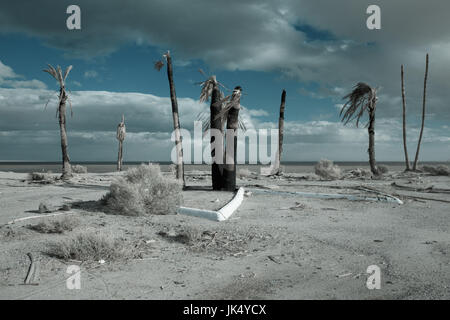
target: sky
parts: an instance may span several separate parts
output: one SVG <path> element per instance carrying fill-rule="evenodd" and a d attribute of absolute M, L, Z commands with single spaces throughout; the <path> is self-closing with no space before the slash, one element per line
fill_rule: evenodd
<path fill-rule="evenodd" d="M 208 104 L 199 102 L 200 82 L 206 79 L 198 70 L 202 69 L 208 75 L 216 75 L 218 80 L 229 88 L 240 85 L 243 89 L 241 114 L 248 128 L 261 129 L 277 128 L 281 93 L 283 89 L 287 90 L 283 161 L 314 161 L 325 158 L 337 161 L 367 161 L 368 133 L 364 127 L 344 126 L 338 119 L 344 96 L 360 81 L 377 88 L 378 98 L 376 116 L 376 156 L 378 161 L 403 161 L 400 65 L 404 64 L 407 113 L 407 131 L 409 158 L 414 159 L 420 127 L 426 53 L 430 56 L 425 127 L 420 159 L 424 161 L 450 161 L 450 21 L 450 2 L 411 0 L 382 1 L 350 0 L 221 1 L 213 0 L 134 0 L 130 1 L 108 0 L 58 0 L 16 0 L 0 2 L 0 161 L 59 161 L 61 157 L 59 126 L 56 116 L 58 84 L 43 70 L 48 64 L 73 67 L 66 83 L 72 105 L 73 117 L 68 110 L 67 127 L 71 161 L 115 161 L 117 154 L 116 128 L 123 113 L 126 119 L 127 135 L 124 145 L 124 161 L 169 161 L 174 144 L 170 139 L 173 128 L 168 81 L 164 68 L 159 72 L 152 66 L 169 49 L 174 65 L 174 75 L 182 127 L 192 131 L 197 114 L 208 109 Z M 66 8 L 73 3 L 81 8 L 81 30 L 68 30 Z M 368 5 L 377 4 L 381 10 L 381 30 L 369 30 L 366 25 Z"/>

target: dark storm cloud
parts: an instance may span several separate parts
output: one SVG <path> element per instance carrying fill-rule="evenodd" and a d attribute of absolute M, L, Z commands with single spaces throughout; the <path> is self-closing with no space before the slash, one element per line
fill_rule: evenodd
<path fill-rule="evenodd" d="M 186 1 L 182 0 L 122 1 L 117 0 L 77 1 L 82 13 L 82 31 L 67 31 L 65 24 L 67 7 L 72 1 L 43 0 L 39 1 L 28 1 L 0 2 L 0 27 L 3 32 L 22 32 L 40 37 L 49 45 L 66 50 L 67 54 L 89 58 L 107 54 L 116 50 L 125 43 L 152 44 L 162 49 L 173 49 L 180 59 L 202 59 L 214 69 L 277 71 L 304 82 L 315 82 L 330 92 L 330 96 L 336 99 L 341 97 L 333 91 L 336 87 L 349 90 L 356 81 L 365 81 L 380 88 L 386 99 L 379 99 L 379 117 L 398 117 L 399 75 L 400 64 L 405 64 L 409 112 L 415 114 L 419 113 L 425 52 L 429 52 L 431 57 L 429 90 L 430 104 L 430 113 L 439 114 L 442 119 L 450 120 L 450 112 L 447 104 L 450 85 L 448 78 L 450 71 L 450 20 L 448 16 L 450 3 L 446 1 L 387 1 L 352 0 L 338 1 L 323 0 L 313 1 L 302 0 L 270 1 Z M 371 3 L 381 6 L 382 30 L 371 31 L 366 28 L 366 9 Z"/>

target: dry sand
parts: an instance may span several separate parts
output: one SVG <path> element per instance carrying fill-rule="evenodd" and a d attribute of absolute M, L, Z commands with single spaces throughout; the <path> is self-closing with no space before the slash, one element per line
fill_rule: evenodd
<path fill-rule="evenodd" d="M 108 215 L 99 211 L 95 203 L 107 192 L 110 182 L 118 173 L 78 174 L 70 183 L 42 184 L 28 183 L 26 174 L 0 171 L 0 262 L 0 299 L 299 299 L 450 299 L 450 267 L 449 204 L 449 193 L 444 190 L 436 193 L 425 190 L 419 192 L 395 188 L 392 183 L 418 188 L 450 189 L 450 177 L 436 177 L 420 174 L 394 172 L 379 180 L 351 178 L 335 181 L 322 181 L 311 174 L 290 174 L 274 178 L 254 176 L 238 180 L 238 185 L 245 187 L 254 186 L 268 190 L 338 193 L 369 195 L 354 187 L 363 186 L 370 187 L 389 194 L 395 194 L 404 201 L 404 205 L 382 202 L 314 199 L 282 194 L 250 194 L 227 222 L 215 222 L 193 217 L 178 215 L 135 217 Z M 108 234 L 123 240 L 134 253 L 128 260 L 84 263 L 58 260 L 44 254 L 49 242 L 86 229 Z M 35 215 L 41 201 L 56 210 L 64 204 L 79 204 L 66 213 L 78 218 L 81 223 L 74 230 L 63 234 L 42 234 L 25 227 L 51 218 L 42 218 L 3 225 L 14 219 Z M 183 192 L 185 206 L 209 209 L 217 209 L 233 197 L 233 193 L 205 191 L 199 188 Z M 40 258 L 39 285 L 23 285 L 29 266 L 28 251 Z M 66 289 L 66 267 L 71 264 L 81 264 L 81 290 Z M 366 286 L 366 270 L 371 264 L 381 267 L 381 290 L 369 290 Z M 211 186 L 210 176 L 206 172 L 190 171 L 187 178 L 188 185 L 202 187 Z M 177 234 L 192 235 L 192 242 L 174 240 Z M 435 199 L 444 201 L 418 199 L 417 197 Z"/>

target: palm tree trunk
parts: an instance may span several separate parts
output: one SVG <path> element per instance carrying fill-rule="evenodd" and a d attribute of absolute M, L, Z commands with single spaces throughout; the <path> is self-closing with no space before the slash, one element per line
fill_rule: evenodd
<path fill-rule="evenodd" d="M 375 107 L 369 109 L 369 125 L 368 129 L 369 137 L 369 147 L 368 151 L 369 155 L 369 162 L 371 170 L 371 171 L 374 175 L 378 175 L 378 170 L 376 165 L 375 154 Z"/>
<path fill-rule="evenodd" d="M 236 187 L 236 173 L 237 151 L 237 135 L 238 123 L 239 109 L 240 109 L 239 104 L 231 108 L 228 112 L 227 120 L 226 141 L 226 162 L 223 166 L 223 180 L 224 184 L 223 189 L 229 191 L 235 191 Z"/>
<path fill-rule="evenodd" d="M 404 73 L 403 64 L 401 67 L 401 83 L 403 112 L 403 139 L 405 158 L 406 167 L 406 171 L 410 171 L 410 166 L 407 148 L 406 135 L 406 105 L 405 94 L 404 77 Z"/>
<path fill-rule="evenodd" d="M 426 90 L 427 84 L 428 70 L 429 60 L 429 56 L 427 53 L 426 58 L 426 67 L 424 79 L 423 103 L 422 114 L 422 118 L 421 129 L 418 142 L 415 158 L 413 166 L 413 170 L 417 170 L 417 165 L 420 149 L 420 147 L 422 139 L 424 127 L 425 118 L 426 104 Z"/>
<path fill-rule="evenodd" d="M 118 171 L 122 171 L 122 163 L 123 147 L 123 143 L 120 139 L 119 141 L 119 147 L 118 156 L 117 169 Z"/>
<path fill-rule="evenodd" d="M 224 150 L 223 152 L 223 128 L 222 121 L 221 117 L 217 118 L 217 116 L 221 109 L 221 105 L 217 104 L 220 100 L 220 90 L 217 84 L 214 84 L 213 91 L 211 96 L 210 113 L 210 120 L 211 136 L 210 140 L 211 146 L 211 151 L 212 165 L 211 169 L 212 179 L 212 184 L 213 190 L 221 190 L 223 186 L 223 158 Z M 213 135 L 212 132 L 213 129 L 218 130 L 222 133 L 221 135 Z M 216 154 L 220 161 L 216 159 Z"/>
<path fill-rule="evenodd" d="M 183 156 L 182 139 L 180 129 L 180 125 L 177 101 L 175 87 L 173 79 L 173 71 L 171 59 L 169 51 L 166 54 L 168 79 L 169 83 L 171 100 L 172 107 L 173 123 L 174 123 L 175 139 L 177 158 L 176 175 L 177 179 L 182 180 L 185 186 L 184 171 Z"/>
<path fill-rule="evenodd" d="M 62 161 L 62 178 L 67 179 L 71 177 L 72 173 L 68 151 L 68 145 L 66 129 L 66 103 L 67 97 L 64 88 L 60 88 L 60 94 L 61 100 L 60 100 L 58 112 L 59 112 L 59 117 L 60 133 L 61 139 Z"/>
<path fill-rule="evenodd" d="M 284 116 L 285 106 L 286 92 L 284 89 L 282 92 L 280 108 L 279 125 L 278 148 L 278 152 L 276 162 L 276 168 L 277 174 L 280 174 L 281 172 L 280 166 L 281 162 L 281 156 L 283 148 L 284 125 Z"/>

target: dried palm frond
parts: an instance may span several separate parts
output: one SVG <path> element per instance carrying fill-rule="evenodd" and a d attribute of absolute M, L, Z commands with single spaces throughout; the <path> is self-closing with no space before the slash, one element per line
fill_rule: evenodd
<path fill-rule="evenodd" d="M 221 111 L 218 113 L 214 120 L 218 119 L 219 118 L 225 118 L 231 108 L 240 108 L 240 100 L 242 91 L 241 87 L 237 86 L 233 91 L 233 92 L 231 96 L 230 95 L 226 97 L 217 103 L 223 104 Z"/>
<path fill-rule="evenodd" d="M 49 68 L 48 69 L 44 69 L 43 71 L 48 73 L 53 76 L 57 81 L 58 79 L 57 72 L 54 67 L 49 64 L 48 63 Z"/>
<path fill-rule="evenodd" d="M 364 115 L 365 111 L 372 112 L 374 111 L 376 104 L 376 90 L 368 85 L 364 83 L 360 82 L 354 88 L 352 92 L 342 98 L 347 100 L 341 110 L 340 114 L 341 120 L 345 125 L 356 118 L 356 125 L 358 128 L 361 117 Z"/>
<path fill-rule="evenodd" d="M 156 61 L 154 65 L 154 68 L 159 71 L 160 71 L 163 66 L 164 66 L 164 62 L 161 60 L 157 61 Z"/>
<path fill-rule="evenodd" d="M 201 90 L 200 99 L 199 97 L 200 102 L 204 102 L 208 101 L 211 96 L 215 85 L 217 85 L 217 81 L 215 76 L 211 76 L 209 79 L 204 81 L 200 83 L 201 87 L 202 87 Z"/>
<path fill-rule="evenodd" d="M 68 66 L 65 71 L 63 76 L 62 70 L 60 66 L 57 66 L 56 70 L 54 67 L 49 64 L 48 65 L 48 69 L 44 69 L 43 71 L 49 73 L 54 79 L 58 81 L 60 87 L 59 92 L 58 100 L 58 104 L 65 103 L 68 99 L 71 112 L 71 116 L 73 116 L 73 112 L 71 100 L 67 94 L 65 86 L 65 81 L 73 67 L 72 65 Z M 56 111 L 56 117 L 58 116 L 59 110 L 59 106 Z M 46 108 L 48 103 L 49 103 L 50 99 L 49 99 L 46 104 L 44 109 Z"/>
<path fill-rule="evenodd" d="M 67 67 L 65 72 L 63 80 L 64 80 L 64 83 L 67 78 L 70 71 L 72 70 L 73 66 L 71 65 Z"/>
<path fill-rule="evenodd" d="M 204 110 L 197 115 L 196 120 L 202 123 L 202 131 L 205 133 L 207 131 L 211 128 L 210 123 L 210 114 L 209 110 Z M 238 121 L 239 129 L 240 129 L 245 132 L 247 129 L 245 122 L 245 121 L 240 114 L 238 117 Z M 224 124 L 224 122 L 222 119 L 222 123 Z"/>

